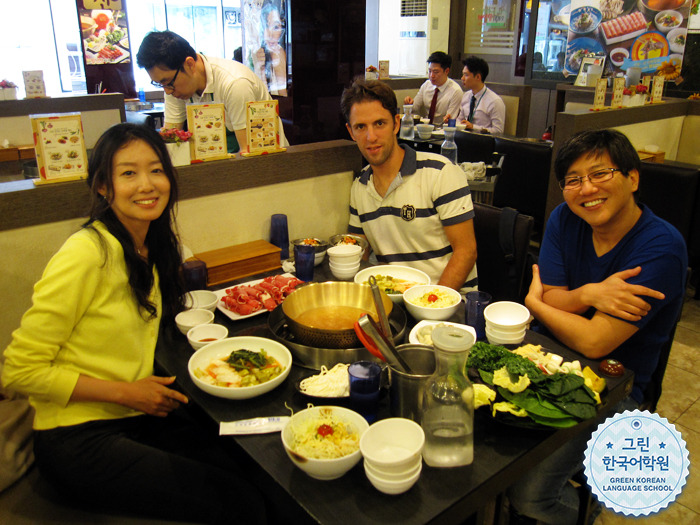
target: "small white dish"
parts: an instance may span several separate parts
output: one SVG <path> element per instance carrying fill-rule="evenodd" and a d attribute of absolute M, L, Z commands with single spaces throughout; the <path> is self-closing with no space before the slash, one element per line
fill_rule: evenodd
<path fill-rule="evenodd" d="M 209 344 L 227 337 L 228 335 L 228 330 L 225 326 L 217 324 L 203 324 L 191 328 L 187 333 L 188 340 L 193 349 L 197 350 Z"/>
<path fill-rule="evenodd" d="M 186 310 L 176 315 L 175 320 L 177 326 L 181 332 L 185 335 L 187 334 L 189 330 L 199 325 L 212 323 L 214 319 L 214 312 L 204 309 L 189 309 L 191 310 Z"/>
<path fill-rule="evenodd" d="M 530 322 L 531 316 L 530 312 L 525 306 L 515 302 L 509 301 L 500 301 L 489 304 L 484 310 L 484 315 L 485 321 L 494 327 L 501 330 L 513 332 L 523 328 Z"/>
<path fill-rule="evenodd" d="M 193 290 L 186 293 L 184 301 L 185 303 L 185 307 L 189 309 L 207 309 L 205 310 L 215 311 L 218 300 L 217 296 L 214 292 L 207 290 Z"/>
<path fill-rule="evenodd" d="M 409 334 L 409 343 L 414 344 L 425 344 L 432 345 L 432 339 L 430 339 L 430 334 L 435 327 L 439 325 L 444 325 L 451 326 L 465 330 L 469 332 L 473 335 L 476 341 L 477 337 L 475 329 L 469 325 L 451 322 L 431 320 L 422 320 L 415 325 Z"/>

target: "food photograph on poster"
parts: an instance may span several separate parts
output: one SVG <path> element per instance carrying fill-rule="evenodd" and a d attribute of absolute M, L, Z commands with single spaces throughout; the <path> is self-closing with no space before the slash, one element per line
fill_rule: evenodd
<path fill-rule="evenodd" d="M 674 80 L 680 75 L 685 44 L 691 0 L 585 0 L 571 2 L 568 11 L 568 28 L 564 71 L 572 76 L 578 74 L 583 58 L 589 56 L 607 56 L 605 74 L 614 76 L 624 75 L 629 68 L 639 68 L 642 75 L 660 75 L 666 80 Z"/>
<path fill-rule="evenodd" d="M 122 10 L 98 9 L 80 9 L 79 11 L 85 61 L 88 65 L 125 63 L 130 62 L 130 50 L 126 18 Z"/>

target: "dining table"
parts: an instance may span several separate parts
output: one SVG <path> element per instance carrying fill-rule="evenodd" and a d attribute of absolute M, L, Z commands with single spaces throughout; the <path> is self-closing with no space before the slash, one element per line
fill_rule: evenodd
<path fill-rule="evenodd" d="M 424 465 L 419 480 L 411 489 L 401 495 L 385 495 L 371 485 L 360 462 L 338 480 L 323 481 L 312 478 L 296 467 L 286 455 L 279 432 L 250 435 L 220 436 L 227 450 L 242 462 L 253 483 L 266 493 L 274 505 L 269 511 L 278 520 L 302 523 L 422 524 L 426 523 L 461 524 L 470 519 L 480 522 L 493 515 L 493 505 L 511 484 L 574 436 L 584 432 L 591 432 L 610 414 L 611 408 L 630 394 L 634 374 L 627 369 L 622 377 L 607 377 L 607 387 L 597 416 L 567 429 L 515 427 L 492 418 L 488 407 L 475 410 L 474 459 L 470 466 L 450 468 L 435 468 Z M 286 380 L 274 390 L 252 399 L 232 400 L 213 396 L 199 389 L 191 380 L 188 371 L 188 361 L 194 351 L 183 334 L 173 327 L 161 331 L 155 354 L 157 373 L 176 377 L 176 385 L 201 412 L 203 419 L 211 423 L 210 432 L 218 432 L 218 423 L 263 417 L 288 416 L 307 407 L 310 401 L 296 386 L 300 379 L 318 372 L 294 363 Z M 230 337 L 246 335 L 274 338 L 268 322 L 268 312 L 234 321 L 217 309 L 214 322 L 228 326 Z M 544 335 L 528 329 L 524 343 L 541 344 L 544 350 L 558 354 L 568 361 L 575 359 L 597 371 L 599 362 L 585 358 Z M 325 261 L 315 268 L 314 281 L 336 280 Z M 380 396 L 378 419 L 390 417 L 389 393 Z M 283 272 L 279 271 L 244 278 L 230 283 L 226 287 Z M 451 321 L 464 323 L 464 309 L 460 308 Z M 416 321 L 407 314 L 407 334 Z"/>

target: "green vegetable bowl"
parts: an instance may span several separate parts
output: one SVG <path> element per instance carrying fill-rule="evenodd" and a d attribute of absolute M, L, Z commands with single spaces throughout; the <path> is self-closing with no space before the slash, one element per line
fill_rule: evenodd
<path fill-rule="evenodd" d="M 277 387 L 287 378 L 292 366 L 292 355 L 286 346 L 271 339 L 251 336 L 242 336 L 223 339 L 204 346 L 193 354 L 188 363 L 189 375 L 196 386 L 208 393 L 215 396 L 230 399 L 249 399 L 266 393 Z M 208 369 L 216 359 L 230 362 L 217 368 Z M 275 359 L 279 364 L 279 369 L 266 363 L 265 357 Z"/>

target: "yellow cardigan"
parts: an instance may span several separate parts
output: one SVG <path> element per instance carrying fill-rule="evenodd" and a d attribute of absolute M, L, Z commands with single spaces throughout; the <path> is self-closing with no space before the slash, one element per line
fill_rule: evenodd
<path fill-rule="evenodd" d="M 150 299 L 158 307 L 158 316 L 150 321 L 145 319 L 131 290 L 121 245 L 101 223 L 94 223 L 102 239 L 91 228 L 85 228 L 71 236 L 49 262 L 40 281 L 34 286 L 33 305 L 23 316 L 20 327 L 13 333 L 13 340 L 6 349 L 2 381 L 7 388 L 26 394 L 36 410 L 34 429 L 41 430 L 99 420 L 129 417 L 141 413 L 118 404 L 91 402 L 71 402 L 70 397 L 80 374 L 106 380 L 133 381 L 152 375 L 155 351 L 161 315 L 161 299 L 157 273 Z"/>

